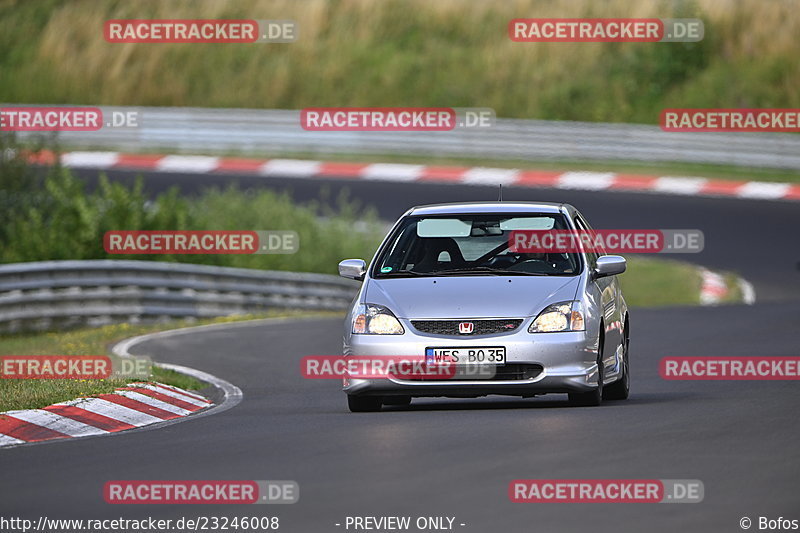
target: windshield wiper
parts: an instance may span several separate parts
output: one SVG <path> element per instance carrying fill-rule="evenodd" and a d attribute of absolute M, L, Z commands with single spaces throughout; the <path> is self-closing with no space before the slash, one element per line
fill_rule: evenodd
<path fill-rule="evenodd" d="M 411 270 L 396 270 L 398 271 L 393 271 L 379 274 L 380 277 L 391 277 L 397 275 L 425 276 L 431 275 L 427 273 L 418 272 Z"/>
<path fill-rule="evenodd" d="M 502 275 L 516 275 L 539 276 L 546 276 L 549 274 L 518 271 L 512 271 L 490 267 L 482 266 L 477 267 L 452 269 L 431 272 L 432 275 L 439 275 L 462 274 L 476 273 L 480 274 L 482 273 Z"/>

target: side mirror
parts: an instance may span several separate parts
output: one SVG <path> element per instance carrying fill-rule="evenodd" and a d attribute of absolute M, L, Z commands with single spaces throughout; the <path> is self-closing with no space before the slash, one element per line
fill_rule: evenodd
<path fill-rule="evenodd" d="M 366 264 L 364 260 L 358 259 L 348 259 L 341 261 L 338 265 L 338 271 L 340 276 L 347 278 L 354 279 L 359 281 L 363 280 L 366 273 Z"/>
<path fill-rule="evenodd" d="M 620 274 L 626 271 L 626 261 L 623 257 L 616 255 L 608 255 L 599 257 L 596 262 L 596 266 L 594 270 L 594 279 Z"/>

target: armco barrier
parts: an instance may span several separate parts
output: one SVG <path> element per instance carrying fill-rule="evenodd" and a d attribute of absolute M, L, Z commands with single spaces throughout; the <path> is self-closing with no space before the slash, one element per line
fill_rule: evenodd
<path fill-rule="evenodd" d="M 134 322 L 194 317 L 199 318 L 258 312 L 274 308 L 286 309 L 343 310 L 349 306 L 359 283 L 331 275 L 258 270 L 177 263 L 121 260 L 82 260 L 21 263 L 0 265 L 0 332 L 59 329 L 81 325 L 95 326 L 117 322 Z"/>
<path fill-rule="evenodd" d="M 101 149 L 123 151 L 265 154 L 392 154 L 531 160 L 618 160 L 652 162 L 662 161 L 723 164 L 754 167 L 800 169 L 800 135 L 775 133 L 687 133 L 665 132 L 656 126 L 624 124 L 505 119 L 498 119 L 493 127 L 482 129 L 459 129 L 437 132 L 341 132 L 305 131 L 300 127 L 300 111 L 283 110 L 126 107 L 104 107 L 104 112 L 138 110 L 138 128 L 103 129 L 97 132 L 64 132 L 60 134 L 61 144 L 72 149 Z M 19 133 L 23 138 L 33 134 Z M 0 107 L 15 107 L 1 103 Z"/>

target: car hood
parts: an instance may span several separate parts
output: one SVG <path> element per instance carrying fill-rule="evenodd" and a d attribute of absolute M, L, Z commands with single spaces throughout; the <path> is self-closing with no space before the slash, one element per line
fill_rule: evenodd
<path fill-rule="evenodd" d="M 387 306 L 398 318 L 428 319 L 463 318 L 522 317 L 537 315 L 546 305 L 574 299 L 581 276 L 562 277 L 556 276 L 539 277 L 529 276 L 470 276 L 448 277 L 444 276 L 420 278 L 369 279 L 363 302 Z"/>

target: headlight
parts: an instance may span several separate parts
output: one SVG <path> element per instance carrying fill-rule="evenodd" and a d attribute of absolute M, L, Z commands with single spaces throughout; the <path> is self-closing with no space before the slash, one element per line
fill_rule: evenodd
<path fill-rule="evenodd" d="M 574 331 L 585 331 L 585 325 L 582 305 L 580 301 L 574 301 L 570 302 L 564 302 L 548 306 L 539 314 L 528 329 L 529 333 L 555 332 Z"/>
<path fill-rule="evenodd" d="M 389 309 L 383 306 L 371 304 L 359 304 L 354 314 L 352 333 L 359 334 L 396 335 L 404 334 L 404 329 L 398 320 Z"/>

